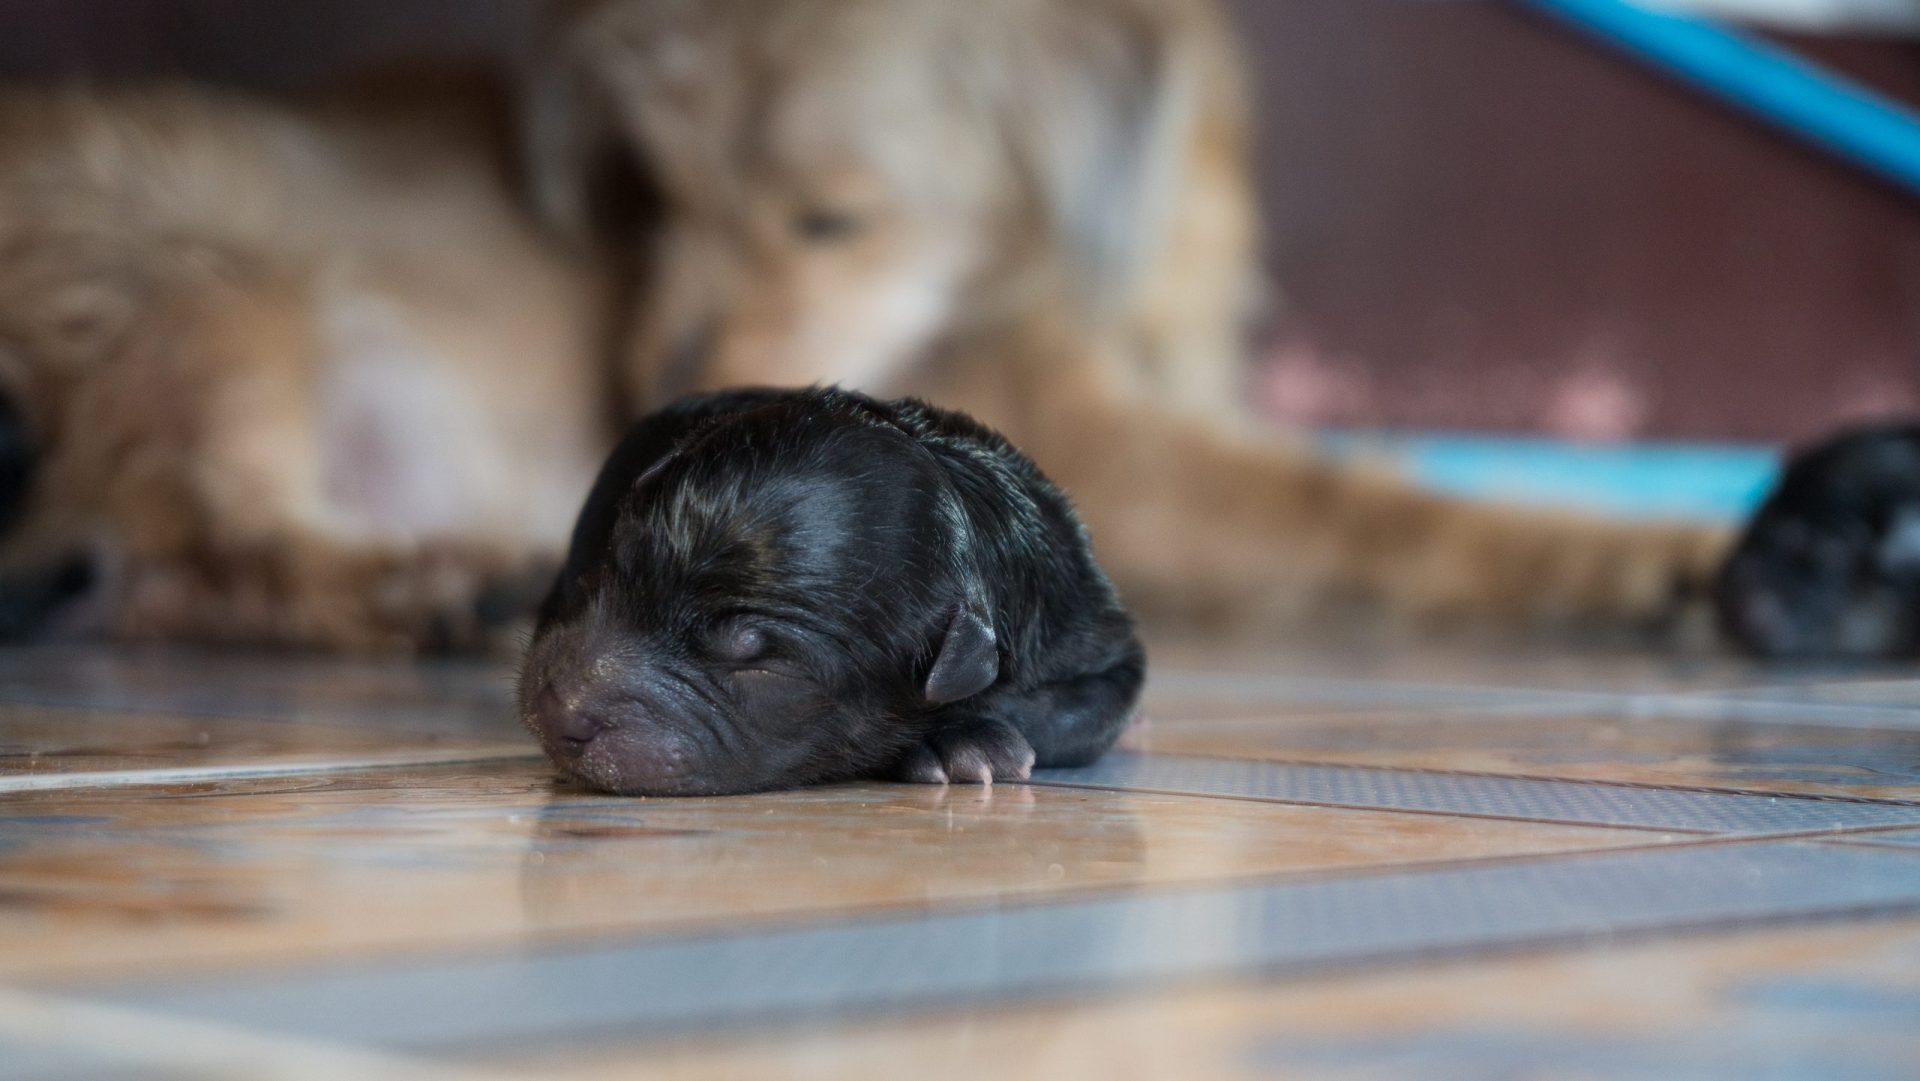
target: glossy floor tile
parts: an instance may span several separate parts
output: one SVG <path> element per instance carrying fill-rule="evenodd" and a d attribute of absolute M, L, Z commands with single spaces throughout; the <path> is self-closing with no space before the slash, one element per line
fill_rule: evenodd
<path fill-rule="evenodd" d="M 466 948 L 665 927 L 708 929 L 800 913 L 876 908 L 915 909 L 1050 895 L 1662 843 L 1683 835 L 1356 810 L 1048 787 L 943 788 L 866 785 L 709 800 L 625 800 L 556 787 L 543 762 L 208 781 L 155 789 L 45 792 L 0 803 L 0 938 L 19 944 L 0 953 L 0 979 L 98 982 L 168 971 L 378 955 L 395 949 Z"/>
<path fill-rule="evenodd" d="M 529 740 L 485 733 L 459 735 L 440 732 L 385 731 L 376 727 L 263 721 L 236 718 L 0 704 L 0 793 L 111 783 L 149 783 L 159 776 L 220 775 L 262 770 L 306 770 L 360 766 L 385 762 L 406 763 L 530 756 L 536 752 Z"/>
<path fill-rule="evenodd" d="M 69 647 L 0 651 L 0 1079 L 804 1077 L 1757 1078 L 1905 1079 L 1920 1068 L 1920 682 L 1899 671 L 1761 670 L 1720 660 L 1416 651 L 1235 655 L 1178 647 L 1158 651 L 1141 727 L 1101 763 L 989 789 L 860 784 L 726 799 L 620 799 L 559 783 L 515 723 L 506 669 L 467 663 L 394 664 Z"/>
<path fill-rule="evenodd" d="M 1414 869 L 1296 882 L 1253 883 L 886 916 L 847 912 L 771 926 L 675 935 L 605 936 L 589 948 L 529 948 L 305 966 L 264 981 L 251 973 L 140 982 L 95 994 L 109 1003 L 203 1023 L 336 1044 L 435 1054 L 490 1047 L 569 1046 L 608 1031 L 665 1037 L 702 1029 L 784 1023 L 798 1017 L 969 1007 L 980 1003 L 1152 990 L 1175 985 L 1550 942 L 1576 942 L 1596 934 L 1702 931 L 1766 920 L 1803 919 L 1920 906 L 1911 855 L 1889 849 L 1802 842 L 1590 854 L 1464 867 Z"/>
<path fill-rule="evenodd" d="M 854 1024 L 797 1023 L 768 1033 L 568 1049 L 486 1060 L 572 1081 L 648 1076 L 715 1079 L 880 1077 L 910 1062 L 915 1078 L 969 1080 L 979 1077 L 1053 1079 L 1167 1078 L 1486 1081 L 1496 1079 L 1764 1081 L 1771 1078 L 1908 1081 L 1920 1053 L 1920 923 L 1900 921 L 1774 930 L 1421 963 L 1052 1005 L 985 1008 Z"/>

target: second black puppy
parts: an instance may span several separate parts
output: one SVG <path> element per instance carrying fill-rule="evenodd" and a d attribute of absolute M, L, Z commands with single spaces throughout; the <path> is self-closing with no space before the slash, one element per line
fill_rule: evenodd
<path fill-rule="evenodd" d="M 1747 527 L 1721 574 L 1716 596 L 1723 627 L 1748 652 L 1771 657 L 1840 658 L 1909 658 L 1920 654 L 1920 424 L 1886 424 L 1849 430 L 1795 456 Z"/>
<path fill-rule="evenodd" d="M 913 400 L 885 401 L 835 389 L 739 391 L 687 399 L 634 425 L 602 470 L 576 527 L 568 560 L 540 615 L 518 689 L 523 718 L 561 769 L 600 789 L 627 794 L 719 794 L 873 776 L 937 783 L 1026 778 L 1032 766 L 1083 764 L 1107 750 L 1131 717 L 1144 673 L 1144 653 L 1067 500 L 1024 455 L 972 419 Z"/>

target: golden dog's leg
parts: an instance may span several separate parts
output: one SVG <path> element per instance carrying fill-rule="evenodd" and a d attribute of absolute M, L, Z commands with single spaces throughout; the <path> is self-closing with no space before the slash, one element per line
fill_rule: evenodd
<path fill-rule="evenodd" d="M 412 547 L 344 545 L 296 532 L 247 545 L 219 544 L 130 561 L 116 632 L 123 638 L 274 646 L 356 653 L 412 653 L 442 650 L 472 651 L 511 644 L 513 620 L 528 610 L 551 579 L 551 567 L 538 566 L 523 555 L 478 544 L 438 541 Z"/>
<path fill-rule="evenodd" d="M 99 510 L 117 557 L 109 575 L 111 632 L 127 638 L 226 642 L 365 652 L 478 647 L 489 643 L 546 583 L 524 550 L 473 538 L 398 544 L 346 536 L 331 519 L 322 488 L 315 379 L 319 352 L 303 287 L 217 279 L 173 282 L 169 297 L 145 312 L 125 347 L 90 376 L 73 416 L 85 418 L 91 451 L 71 456 L 54 484 L 97 483 L 104 500 Z"/>
<path fill-rule="evenodd" d="M 1303 617 L 1352 604 L 1410 624 L 1462 619 L 1481 624 L 1605 631 L 1662 625 L 1691 611 L 1730 540 L 1722 529 L 1695 525 L 1617 522 L 1576 515 L 1472 503 L 1423 492 L 1381 470 L 1325 462 L 1303 446 L 1140 402 L 1112 386 L 1105 366 L 1032 363 L 1009 358 L 927 388 L 1000 428 L 1029 451 L 1080 507 L 1103 561 L 1131 603 L 1147 618 L 1233 631 L 1298 624 Z"/>

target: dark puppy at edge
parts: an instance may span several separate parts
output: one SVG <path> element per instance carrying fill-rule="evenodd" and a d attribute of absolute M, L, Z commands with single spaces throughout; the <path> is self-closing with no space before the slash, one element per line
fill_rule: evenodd
<path fill-rule="evenodd" d="M 1920 656 L 1920 424 L 1890 424 L 1853 429 L 1833 437 L 1793 457 L 1776 486 L 1749 523 L 1720 576 L 1715 597 L 1724 629 L 1746 651 L 1768 657 L 1887 658 Z"/>
<path fill-rule="evenodd" d="M 1024 779 L 1032 767 L 1085 763 L 1107 750 L 1131 717 L 1145 671 L 1142 648 L 1067 499 L 1004 439 L 969 418 L 910 399 L 883 401 L 838 389 L 736 391 L 686 399 L 633 425 L 602 469 L 576 527 L 567 561 L 540 614 L 518 688 L 523 718 L 559 767 L 596 788 L 627 794 L 687 795 L 745 792 L 870 776 L 934 783 Z"/>

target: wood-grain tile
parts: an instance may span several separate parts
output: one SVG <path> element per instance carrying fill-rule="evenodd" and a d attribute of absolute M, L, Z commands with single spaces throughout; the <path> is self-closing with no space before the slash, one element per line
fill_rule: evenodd
<path fill-rule="evenodd" d="M 1412 864 L 1660 843 L 1659 833 L 1159 795 L 1017 786 L 991 788 L 853 785 L 748 797 L 666 800 L 598 796 L 556 785 L 544 763 L 526 763 L 225 781 L 145 789 L 26 793 L 0 799 L 0 977 L 98 980 L 226 965 L 254 965 L 389 950 L 427 950 L 668 926 L 718 926 L 783 914 L 1027 898 L 1071 890 L 1136 888 L 1285 873 L 1335 873 Z"/>
<path fill-rule="evenodd" d="M 1523 1078 L 1556 1081 L 1800 1078 L 1907 1081 L 1920 1055 L 1920 924 L 1911 920 L 1643 943 L 1604 944 L 1564 953 L 1447 962 L 1262 984 L 1238 984 L 1059 1005 L 1019 1005 L 854 1024 L 817 1024 L 644 1046 L 613 1039 L 557 1051 L 489 1057 L 484 1066 L 564 1081 L 590 1081 L 638 1076 L 709 1081 L 766 1077 L 847 1081 L 913 1076 L 918 1079 L 1034 1078 L 1052 1081 L 1150 1079 L 1374 1081 L 1411 1077 L 1449 1081 Z"/>

